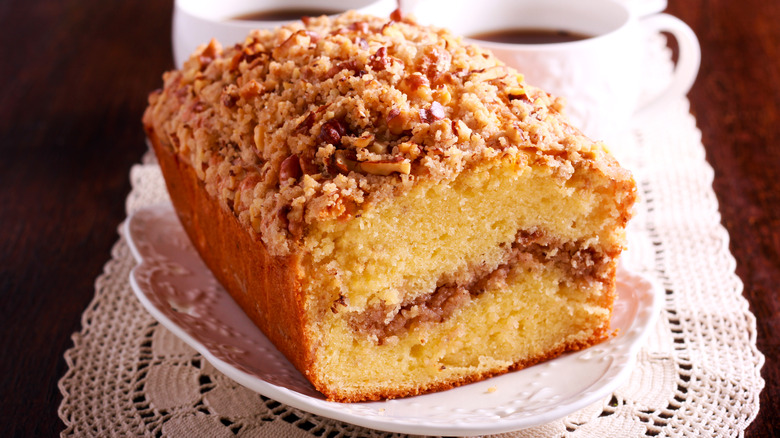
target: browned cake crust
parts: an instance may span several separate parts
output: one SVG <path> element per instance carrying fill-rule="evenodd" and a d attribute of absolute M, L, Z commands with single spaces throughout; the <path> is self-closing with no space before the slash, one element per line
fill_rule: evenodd
<path fill-rule="evenodd" d="M 300 257 L 296 254 L 285 256 L 271 256 L 257 236 L 249 233 L 231 212 L 226 211 L 219 203 L 208 194 L 192 168 L 170 149 L 161 143 L 153 128 L 146 126 L 146 132 L 158 159 L 172 202 L 184 228 L 201 257 L 220 282 L 252 320 L 294 365 L 305 374 L 311 362 L 309 343 L 303 332 L 305 315 L 302 311 Z"/>

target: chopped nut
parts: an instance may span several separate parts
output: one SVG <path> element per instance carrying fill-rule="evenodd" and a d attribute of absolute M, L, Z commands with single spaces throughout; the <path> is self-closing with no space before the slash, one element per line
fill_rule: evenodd
<path fill-rule="evenodd" d="M 204 111 L 206 108 L 206 104 L 200 101 L 193 104 L 192 103 L 191 109 L 193 113 L 198 113 Z"/>
<path fill-rule="evenodd" d="M 411 164 L 407 159 L 402 161 L 387 161 L 365 162 L 359 163 L 359 169 L 366 173 L 385 176 L 395 172 L 403 174 L 409 174 L 411 170 Z"/>
<path fill-rule="evenodd" d="M 280 59 L 286 57 L 292 49 L 302 47 L 308 47 L 311 42 L 318 38 L 317 34 L 312 32 L 301 29 L 294 33 L 281 44 L 275 48 L 273 50 L 272 54 L 274 59 Z"/>
<path fill-rule="evenodd" d="M 339 63 L 333 66 L 328 72 L 327 77 L 332 77 L 341 72 L 346 70 L 348 71 L 352 71 L 356 76 L 360 77 L 366 74 L 367 72 L 363 67 L 358 64 L 356 60 L 347 60 Z"/>
<path fill-rule="evenodd" d="M 260 95 L 265 91 L 262 85 L 253 79 L 240 88 L 240 93 L 239 91 L 241 97 L 247 100 Z"/>
<path fill-rule="evenodd" d="M 307 157 L 305 152 L 304 154 L 299 156 L 299 163 L 303 173 L 307 175 L 311 175 L 315 174 L 319 172 L 319 168 L 314 162 L 312 157 Z"/>
<path fill-rule="evenodd" d="M 303 135 L 308 134 L 310 129 L 313 125 L 315 120 L 315 112 L 311 110 L 307 115 L 293 130 L 294 133 Z"/>
<path fill-rule="evenodd" d="M 403 34 L 398 27 L 394 21 L 389 21 L 382 27 L 381 31 L 382 35 L 390 37 L 403 38 Z"/>
<path fill-rule="evenodd" d="M 204 47 L 200 54 L 199 53 L 198 59 L 200 66 L 200 70 L 202 71 L 217 58 L 221 55 L 222 47 L 215 39 L 211 39 L 208 45 Z"/>
<path fill-rule="evenodd" d="M 440 103 L 434 101 L 428 109 L 419 109 L 420 120 L 425 123 L 431 123 L 435 121 L 440 120 L 445 117 L 444 109 Z"/>
<path fill-rule="evenodd" d="M 337 150 L 334 154 L 333 163 L 341 172 L 346 173 L 353 171 L 357 169 L 358 165 L 357 161 L 349 157 L 347 150 Z"/>
<path fill-rule="evenodd" d="M 346 132 L 346 127 L 340 120 L 333 119 L 324 123 L 321 127 L 320 133 L 318 137 L 320 140 L 332 145 L 337 146 L 341 144 L 341 138 Z"/>
<path fill-rule="evenodd" d="M 258 60 L 262 62 L 268 58 L 269 54 L 260 43 L 254 42 L 253 44 L 249 44 L 232 57 L 229 70 L 233 71 L 237 69 L 242 61 L 244 61 L 251 64 Z M 241 47 L 237 45 L 237 49 Z"/>
<path fill-rule="evenodd" d="M 399 152 L 404 154 L 408 156 L 412 159 L 416 159 L 420 155 L 421 151 L 420 147 L 416 144 L 411 142 L 403 142 L 397 145 Z"/>
<path fill-rule="evenodd" d="M 444 86 L 440 88 L 433 91 L 433 97 L 435 101 L 439 102 L 444 105 L 450 104 L 452 97 L 448 87 Z"/>
<path fill-rule="evenodd" d="M 289 156 L 281 162 L 279 177 L 280 183 L 284 183 L 291 179 L 297 180 L 301 176 L 302 172 L 298 156 L 293 154 Z"/>
<path fill-rule="evenodd" d="M 286 229 L 289 224 L 288 215 L 289 211 L 290 213 L 291 208 L 289 205 L 285 205 L 278 209 L 276 212 L 277 217 L 279 221 L 283 224 Z"/>
<path fill-rule="evenodd" d="M 368 42 L 363 38 L 361 37 L 356 37 L 354 41 L 353 42 L 362 50 L 368 50 L 369 48 Z"/>
<path fill-rule="evenodd" d="M 512 143 L 517 145 L 527 143 L 530 141 L 526 132 L 520 128 L 515 124 L 507 129 L 507 137 Z"/>
<path fill-rule="evenodd" d="M 415 97 L 427 101 L 431 101 L 431 93 L 430 82 L 426 76 L 418 72 L 415 72 L 407 76 L 401 81 L 399 88 L 410 97 Z"/>
<path fill-rule="evenodd" d="M 448 71 L 446 72 L 436 73 L 436 75 L 432 78 L 431 82 L 433 87 L 438 89 L 444 87 L 449 84 L 454 84 L 456 81 L 452 73 Z"/>
<path fill-rule="evenodd" d="M 398 147 L 399 151 L 405 154 L 409 153 L 412 149 L 416 147 L 416 144 L 411 142 L 403 142 L 398 145 Z"/>
<path fill-rule="evenodd" d="M 374 54 L 370 56 L 369 61 L 369 65 L 376 71 L 386 70 L 392 63 L 392 58 L 387 55 L 387 47 L 382 46 Z"/>
<path fill-rule="evenodd" d="M 387 144 L 384 143 L 374 142 L 367 148 L 369 152 L 370 152 L 377 155 L 381 155 L 386 153 L 387 151 Z"/>
<path fill-rule="evenodd" d="M 360 33 L 368 33 L 370 29 L 369 30 L 369 26 L 367 22 L 355 22 L 355 23 L 350 24 L 349 29 Z"/>
<path fill-rule="evenodd" d="M 507 90 L 507 95 L 510 96 L 518 96 L 525 95 L 526 93 L 525 89 L 522 87 L 519 86 L 515 87 L 509 87 Z"/>
<path fill-rule="evenodd" d="M 221 104 L 227 108 L 232 108 L 236 106 L 236 103 L 239 97 L 235 95 L 230 93 L 223 93 L 221 97 Z"/>
<path fill-rule="evenodd" d="M 507 91 L 507 95 L 510 101 L 516 100 L 520 100 L 527 103 L 531 104 L 533 103 L 527 94 L 525 89 L 521 87 L 512 87 Z"/>
<path fill-rule="evenodd" d="M 477 70 L 472 71 L 472 80 L 485 81 L 489 81 L 497 79 L 501 79 L 507 77 L 508 75 L 506 67 L 501 65 L 490 67 L 485 69 Z"/>
<path fill-rule="evenodd" d="M 232 72 L 238 69 L 238 67 L 240 64 L 244 57 L 244 56 L 243 52 L 236 52 L 231 59 L 229 70 L 230 71 Z"/>
<path fill-rule="evenodd" d="M 354 143 L 355 147 L 360 148 L 364 148 L 368 146 L 372 143 L 374 142 L 375 136 L 372 134 L 368 132 L 364 132 L 361 136 L 354 141 Z"/>
<path fill-rule="evenodd" d="M 436 45 L 425 47 L 421 60 L 418 65 L 419 71 L 424 73 L 428 78 L 435 78 L 441 74 L 449 71 L 451 65 L 452 55 L 441 47 Z"/>
<path fill-rule="evenodd" d="M 193 89 L 196 93 L 200 93 L 204 86 L 208 85 L 208 81 L 204 79 L 196 79 L 193 84 Z"/>
<path fill-rule="evenodd" d="M 314 43 L 318 42 L 321 38 L 321 36 L 315 32 L 314 31 L 306 30 L 305 32 L 309 37 L 312 43 Z"/>
<path fill-rule="evenodd" d="M 265 137 L 265 131 L 261 124 L 255 125 L 254 134 L 254 143 L 256 150 L 260 153 L 264 150 L 265 140 L 264 135 Z"/>
<path fill-rule="evenodd" d="M 388 128 L 393 135 L 401 135 L 404 131 L 408 129 L 407 125 L 410 120 L 408 113 L 400 111 L 402 110 L 395 108 L 388 113 L 387 120 Z"/>
<path fill-rule="evenodd" d="M 257 184 L 261 182 L 261 178 L 256 174 L 250 174 L 242 179 L 238 188 L 238 193 L 242 192 L 252 190 Z"/>
<path fill-rule="evenodd" d="M 472 130 L 461 120 L 456 120 L 458 121 L 453 120 L 451 125 L 453 131 L 456 135 L 458 137 L 458 141 L 463 143 L 468 142 L 471 136 Z"/>

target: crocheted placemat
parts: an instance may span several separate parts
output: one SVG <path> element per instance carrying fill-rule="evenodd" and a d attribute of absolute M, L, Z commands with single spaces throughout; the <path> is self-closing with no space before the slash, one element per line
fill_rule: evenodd
<path fill-rule="evenodd" d="M 643 347 L 628 381 L 610 396 L 574 414 L 546 425 L 501 435 L 505 437 L 560 436 L 582 437 L 629 436 L 739 436 L 757 414 L 764 381 L 759 374 L 765 357 L 756 349 L 756 323 L 741 292 L 743 285 L 735 273 L 735 261 L 728 249 L 728 234 L 720 224 L 717 201 L 711 186 L 714 170 L 707 164 L 701 138 L 686 100 L 682 99 L 662 111 L 638 122 L 614 151 L 624 165 L 634 172 L 641 198 L 629 230 L 629 248 L 623 260 L 632 269 L 655 277 L 665 287 L 665 306 L 655 327 Z M 62 436 L 145 435 L 159 436 L 260 437 L 387 437 L 399 435 L 361 428 L 301 411 L 260 396 L 228 379 L 151 317 L 140 304 L 129 287 L 128 276 L 135 263 L 124 238 L 120 237 L 102 274 L 96 281 L 96 295 L 82 317 L 82 331 L 73 335 L 74 347 L 64 353 L 69 369 L 58 384 L 64 397 L 58 412 L 66 426 Z M 128 212 L 168 200 L 160 171 L 151 155 L 131 170 L 132 190 L 126 204 Z"/>

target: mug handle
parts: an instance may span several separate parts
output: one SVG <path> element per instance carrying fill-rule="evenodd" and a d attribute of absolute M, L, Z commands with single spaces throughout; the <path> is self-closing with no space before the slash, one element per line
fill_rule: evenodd
<path fill-rule="evenodd" d="M 640 105 L 634 116 L 641 117 L 653 112 L 672 100 L 686 95 L 692 86 L 698 74 L 701 60 L 701 51 L 698 39 L 690 27 L 678 18 L 664 13 L 642 17 L 639 22 L 644 28 L 652 32 L 669 32 L 677 41 L 679 49 L 679 55 L 671 81 L 668 86 Z"/>
<path fill-rule="evenodd" d="M 634 14 L 638 17 L 643 17 L 659 13 L 667 9 L 667 0 L 635 0 L 627 3 Z"/>

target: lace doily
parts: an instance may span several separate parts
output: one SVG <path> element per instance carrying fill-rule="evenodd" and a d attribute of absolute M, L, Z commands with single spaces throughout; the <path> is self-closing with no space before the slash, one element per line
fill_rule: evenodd
<path fill-rule="evenodd" d="M 682 99 L 662 112 L 639 122 L 615 151 L 622 163 L 633 170 L 639 186 L 641 199 L 629 231 L 630 248 L 623 259 L 631 269 L 652 275 L 665 286 L 665 307 L 641 352 L 629 380 L 609 397 L 569 416 L 542 426 L 500 435 L 506 437 L 740 436 L 759 411 L 759 394 L 765 384 L 759 373 L 765 357 L 756 349 L 756 325 L 735 272 L 735 261 L 728 249 L 728 234 L 720 224 L 717 200 L 711 186 L 714 171 L 705 161 L 704 147 L 686 100 Z M 228 379 L 151 317 L 131 292 L 127 277 L 135 264 L 124 238 L 120 237 L 102 274 L 96 281 L 96 296 L 82 316 L 82 331 L 73 335 L 74 347 L 64 354 L 69 369 L 58 385 L 64 397 L 58 412 L 66 426 L 62 436 L 145 435 L 153 436 L 266 437 L 390 437 L 399 435 L 361 428 L 303 412 L 259 395 Z M 167 200 L 167 195 L 158 165 L 149 157 L 130 171 L 133 189 L 127 200 L 127 212 Z"/>

